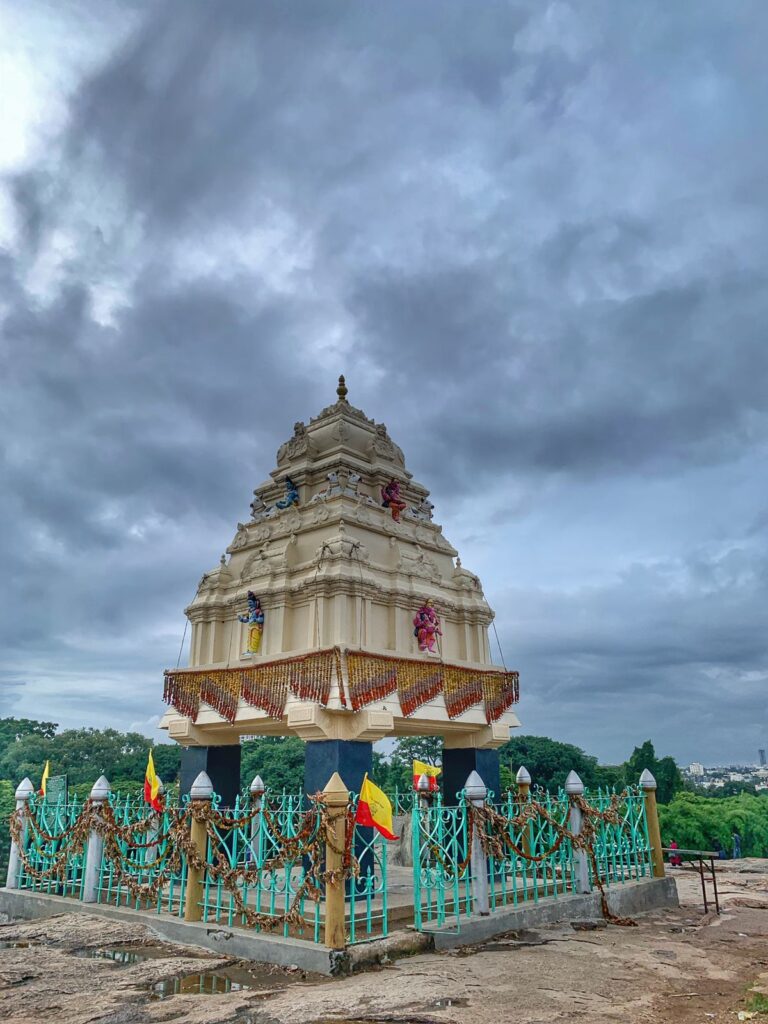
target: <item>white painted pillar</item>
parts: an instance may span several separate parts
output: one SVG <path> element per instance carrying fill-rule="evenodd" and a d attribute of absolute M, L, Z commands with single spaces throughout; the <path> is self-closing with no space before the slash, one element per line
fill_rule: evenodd
<path fill-rule="evenodd" d="M 588 859 L 586 851 L 574 849 L 573 857 L 576 880 L 576 893 L 591 893 Z M 583 782 L 575 771 L 571 771 L 566 779 L 565 786 L 566 793 L 570 796 L 582 795 L 584 791 Z M 570 831 L 577 836 L 581 834 L 583 815 L 581 809 L 572 803 L 570 808 L 569 823 Z"/>
<path fill-rule="evenodd" d="M 16 807 L 15 813 L 22 826 L 21 837 L 22 847 L 26 849 L 28 829 L 27 808 L 27 801 L 34 791 L 34 787 L 30 779 L 26 776 L 15 791 Z M 7 889 L 18 889 L 20 884 L 22 869 L 21 853 L 15 841 L 11 843 L 6 884 Z"/>
<path fill-rule="evenodd" d="M 473 904 L 473 910 L 486 917 L 490 912 L 489 903 L 488 874 L 488 866 L 486 857 L 481 844 L 479 827 L 473 822 L 471 841 L 471 877 Z M 483 807 L 487 794 L 487 787 L 477 772 L 473 770 L 468 777 L 464 787 L 466 796 L 471 803 L 473 807 Z"/>
<path fill-rule="evenodd" d="M 252 816 L 250 830 L 250 842 L 251 858 L 256 864 L 260 864 L 260 838 L 262 834 L 262 810 L 265 787 L 261 777 L 257 773 L 250 785 L 250 791 L 253 810 L 258 812 Z"/>
<path fill-rule="evenodd" d="M 97 903 L 100 871 L 104 844 L 103 837 L 94 830 L 91 830 L 88 841 L 84 874 L 84 880 L 82 894 L 82 901 L 86 903 Z M 103 774 L 96 782 L 91 790 L 90 798 L 94 806 L 95 813 L 100 816 L 102 806 L 109 796 L 110 792 L 110 784 Z"/>
<path fill-rule="evenodd" d="M 430 782 L 427 774 L 421 774 L 418 779 L 416 786 L 419 806 L 421 810 L 428 810 L 432 802 L 432 792 L 430 792 Z"/>

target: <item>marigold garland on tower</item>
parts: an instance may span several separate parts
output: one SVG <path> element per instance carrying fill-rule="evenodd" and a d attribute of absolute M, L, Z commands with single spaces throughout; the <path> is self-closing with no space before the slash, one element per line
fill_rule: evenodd
<path fill-rule="evenodd" d="M 386 656 L 371 654 L 359 651 L 348 651 L 346 656 L 348 669 L 351 707 L 353 711 L 358 711 L 367 705 L 383 699 L 395 692 L 397 685 L 397 667 L 394 659 Z"/>
<path fill-rule="evenodd" d="M 327 707 L 335 674 L 342 706 L 347 706 L 341 662 L 346 659 L 351 709 L 356 712 L 397 692 L 403 716 L 409 717 L 426 704 L 443 694 L 448 717 L 453 719 L 483 702 L 488 723 L 496 721 L 519 699 L 519 673 L 467 668 L 438 662 L 395 657 L 356 650 L 343 651 L 335 647 L 292 658 L 244 667 L 209 671 L 178 670 L 165 672 L 164 700 L 182 714 L 195 721 L 201 699 L 231 723 L 235 721 L 239 699 L 278 720 L 284 715 L 288 694 Z"/>

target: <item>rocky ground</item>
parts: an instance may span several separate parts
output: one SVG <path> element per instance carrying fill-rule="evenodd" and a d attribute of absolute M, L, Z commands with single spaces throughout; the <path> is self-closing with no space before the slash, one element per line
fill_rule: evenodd
<path fill-rule="evenodd" d="M 452 1022 L 456 1024 L 485 1021 L 527 1024 L 576 1020 L 641 1024 L 722 1024 L 760 1018 L 760 1007 L 768 1008 L 768 926 L 768 861 L 742 861 L 719 865 L 723 914 L 703 914 L 698 876 L 676 870 L 682 907 L 639 918 L 637 928 L 609 927 L 583 931 L 568 926 L 515 935 L 449 953 L 419 955 L 342 980 L 308 977 L 300 972 L 232 962 L 197 949 L 157 945 L 144 926 L 114 922 L 74 914 L 0 927 L 0 1020 L 17 1023 L 85 1024 L 98 1021 L 104 1024 L 216 1024 L 303 1024 L 307 1022 Z M 251 987 L 211 995 L 191 993 L 201 974 L 224 970 L 236 984 L 244 981 Z M 124 949 L 149 945 L 149 959 L 133 963 L 86 955 L 118 945 Z"/>

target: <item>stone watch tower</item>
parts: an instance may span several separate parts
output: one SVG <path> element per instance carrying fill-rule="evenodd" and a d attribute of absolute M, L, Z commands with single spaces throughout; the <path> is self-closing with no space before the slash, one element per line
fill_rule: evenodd
<path fill-rule="evenodd" d="M 165 697 L 170 706 L 160 725 L 185 748 L 182 760 L 182 792 L 200 770 L 206 769 L 225 802 L 231 802 L 239 786 L 240 737 L 250 735 L 297 735 L 307 742 L 305 788 L 309 793 L 321 789 L 334 769 L 356 790 L 371 764 L 372 742 L 389 736 L 439 735 L 444 738 L 445 797 L 457 792 L 473 767 L 499 792 L 497 749 L 519 723 L 511 709 L 518 692 L 517 673 L 493 665 L 487 630 L 493 617 L 477 577 L 465 568 L 433 517 L 428 490 L 408 473 L 402 452 L 386 430 L 348 402 L 344 377 L 340 377 L 336 401 L 308 423 L 296 422 L 292 437 L 280 447 L 271 477 L 255 489 L 250 521 L 240 524 L 221 564 L 204 575 L 186 612 L 192 628 L 189 669 L 166 672 Z"/>

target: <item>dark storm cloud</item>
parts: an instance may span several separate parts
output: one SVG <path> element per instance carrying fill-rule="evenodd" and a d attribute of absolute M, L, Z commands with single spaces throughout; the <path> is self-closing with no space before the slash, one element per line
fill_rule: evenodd
<path fill-rule="evenodd" d="M 505 643 L 524 672 L 524 721 L 614 756 L 656 730 L 672 750 L 695 756 L 647 704 L 628 718 L 617 710 L 642 690 L 670 715 L 686 716 L 714 758 L 720 742 L 707 688 L 729 695 L 724 722 L 765 722 L 756 688 L 765 683 L 766 512 L 759 485 L 766 445 L 768 148 L 762 133 L 768 78 L 759 38 L 768 16 L 759 2 L 728 12 L 718 3 L 621 5 L 606 3 L 317 3 L 180 1 L 125 6 L 137 26 L 124 38 L 120 5 L 103 6 L 116 40 L 107 58 L 72 84 L 66 117 L 43 155 L 7 176 L 17 236 L 0 261 L 2 295 L 0 506 L 6 603 L 0 626 L 7 682 L 27 713 L 40 694 L 71 721 L 146 720 L 158 710 L 159 671 L 177 658 L 182 608 L 227 543 L 292 425 L 329 403 L 336 373 L 347 371 L 353 402 L 389 425 L 416 476 L 432 489 L 447 534 L 480 561 Z M 528 547 L 543 529 L 570 540 L 545 586 Z M 641 507 L 644 481 L 669 480 L 662 507 Z M 610 552 L 604 539 L 606 517 L 624 525 Z M 690 507 L 691 537 L 678 527 Z M 84 10 L 73 4 L 72 33 Z"/>

